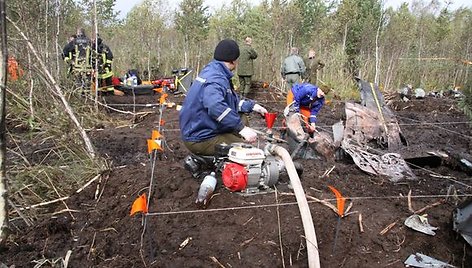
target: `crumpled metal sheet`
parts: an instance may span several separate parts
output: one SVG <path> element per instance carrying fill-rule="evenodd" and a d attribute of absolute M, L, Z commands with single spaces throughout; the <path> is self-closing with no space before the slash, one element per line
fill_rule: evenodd
<path fill-rule="evenodd" d="M 416 254 L 411 254 L 404 263 L 408 267 L 429 268 L 454 268 L 455 266 L 446 263 L 420 253 L 414 253 Z"/>
<path fill-rule="evenodd" d="M 344 134 L 344 138 L 348 138 L 356 141 L 357 144 L 366 144 L 374 142 L 381 148 L 387 148 L 391 151 L 394 151 L 402 146 L 407 144 L 406 140 L 403 135 L 394 114 L 385 106 L 381 108 L 383 114 L 383 118 L 377 109 L 369 108 L 356 103 L 350 103 L 345 103 L 346 123 Z"/>
<path fill-rule="evenodd" d="M 379 155 L 366 151 L 363 147 L 353 144 L 354 142 L 350 139 L 345 138 L 342 142 L 341 147 L 350 155 L 357 166 L 362 170 L 373 175 L 385 175 L 393 182 L 397 182 L 403 180 L 411 180 L 416 179 L 416 177 L 411 170 L 403 158 L 399 154 L 393 153 L 388 153 L 381 155 Z"/>
<path fill-rule="evenodd" d="M 439 228 L 430 225 L 426 216 L 416 215 L 418 214 L 414 214 L 405 219 L 404 224 L 408 227 L 412 229 L 423 233 L 426 234 L 434 236 L 436 234 L 435 231 Z"/>
<path fill-rule="evenodd" d="M 461 234 L 466 241 L 472 246 L 472 198 L 466 201 L 453 211 L 453 230 Z"/>

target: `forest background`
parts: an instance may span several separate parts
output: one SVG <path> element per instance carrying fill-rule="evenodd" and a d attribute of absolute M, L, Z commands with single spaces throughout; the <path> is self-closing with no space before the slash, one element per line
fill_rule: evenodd
<path fill-rule="evenodd" d="M 184 67 L 194 69 L 196 74 L 212 58 L 214 47 L 222 38 L 233 38 L 241 44 L 245 36 L 253 36 L 253 46 L 260 56 L 255 62 L 256 72 L 254 79 L 267 82 L 276 87 L 281 87 L 280 65 L 292 45 L 298 47 L 305 58 L 309 48 L 314 48 L 326 66 L 318 77 L 339 96 L 346 99 L 356 98 L 358 94 L 352 78 L 356 74 L 366 80 L 377 82 L 384 91 L 396 90 L 408 84 L 430 91 L 437 91 L 459 88 L 469 95 L 462 101 L 465 112 L 472 116 L 470 90 L 472 83 L 471 65 L 472 55 L 472 8 L 451 9 L 449 4 L 437 1 L 418 1 L 402 5 L 397 9 L 385 8 L 381 0 L 322 0 L 262 1 L 255 6 L 244 0 L 235 0 L 211 13 L 201 0 L 183 0 L 176 10 L 171 10 L 166 0 L 144 0 L 121 19 L 114 10 L 115 0 L 94 1 L 90 0 L 7 0 L 7 17 L 11 20 L 7 25 L 9 55 L 14 56 L 25 71 L 24 76 L 17 81 L 7 81 L 7 175 L 9 182 L 11 204 L 27 206 L 66 195 L 110 166 L 104 160 L 90 157 L 78 132 L 64 110 L 63 104 L 53 86 L 60 86 L 85 131 L 123 123 L 113 122 L 90 101 L 77 94 L 67 76 L 67 69 L 61 58 L 62 49 L 71 34 L 75 33 L 77 27 L 84 27 L 89 36 L 93 35 L 96 26 L 101 37 L 114 53 L 113 70 L 119 77 L 129 69 L 138 69 L 145 74 L 143 80 L 170 76 L 173 69 Z M 33 53 L 33 47 L 37 51 L 38 59 Z M 54 78 L 54 83 L 47 74 Z"/>

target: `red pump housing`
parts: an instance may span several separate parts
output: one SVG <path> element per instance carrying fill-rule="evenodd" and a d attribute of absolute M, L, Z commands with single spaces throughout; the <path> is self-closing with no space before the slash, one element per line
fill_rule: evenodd
<path fill-rule="evenodd" d="M 243 165 L 235 163 L 225 163 L 222 173 L 222 180 L 225 187 L 234 192 L 237 191 L 242 191 L 247 188 L 248 178 L 248 173 L 246 169 Z"/>

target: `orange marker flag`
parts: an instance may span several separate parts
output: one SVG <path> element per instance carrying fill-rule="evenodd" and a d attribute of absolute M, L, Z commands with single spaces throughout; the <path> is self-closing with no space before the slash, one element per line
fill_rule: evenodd
<path fill-rule="evenodd" d="M 345 200 L 346 200 L 342 195 L 337 189 L 333 187 L 328 185 L 329 189 L 335 194 L 337 203 L 338 214 L 341 218 L 342 217 L 344 216 L 344 210 Z"/>
<path fill-rule="evenodd" d="M 152 132 L 151 138 L 152 140 L 156 140 L 162 137 L 162 135 L 158 132 L 160 131 L 154 130 Z"/>
<path fill-rule="evenodd" d="M 161 95 L 160 100 L 159 99 L 160 104 L 164 104 L 166 101 L 166 97 L 167 99 L 168 94 L 165 93 Z"/>
<path fill-rule="evenodd" d="M 149 154 L 152 153 L 153 150 L 159 150 L 163 151 L 163 150 L 160 144 L 160 140 L 148 139 L 147 142 L 148 148 L 148 152 Z"/>
<path fill-rule="evenodd" d="M 130 216 L 133 216 L 135 213 L 140 212 L 144 213 L 144 214 L 148 213 L 148 209 L 147 202 L 146 193 L 144 193 L 140 196 L 133 202 L 130 214 Z"/>

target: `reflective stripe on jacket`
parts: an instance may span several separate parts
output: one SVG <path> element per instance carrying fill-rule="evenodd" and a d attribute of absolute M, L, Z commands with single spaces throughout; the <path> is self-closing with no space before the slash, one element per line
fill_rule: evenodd
<path fill-rule="evenodd" d="M 295 111 L 296 112 L 300 112 L 300 107 L 308 107 L 310 111 L 310 115 L 309 122 L 311 123 L 317 121 L 317 115 L 321 109 L 324 104 L 325 98 L 318 98 L 317 95 L 318 87 L 314 85 L 307 83 L 303 83 L 301 84 L 295 84 L 291 89 L 294 96 L 294 100 L 292 105 Z"/>

